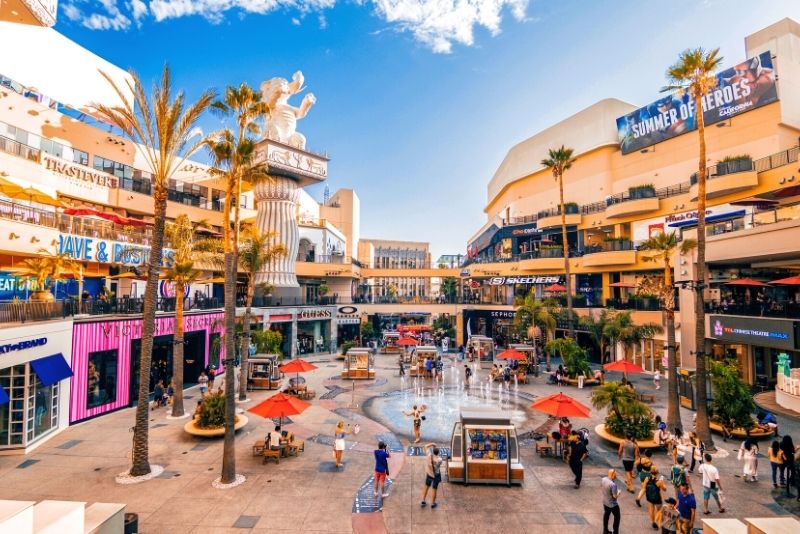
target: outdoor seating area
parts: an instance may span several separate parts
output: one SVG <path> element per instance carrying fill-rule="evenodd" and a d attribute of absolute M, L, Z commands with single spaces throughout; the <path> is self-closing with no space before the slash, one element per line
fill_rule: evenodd
<path fill-rule="evenodd" d="M 284 432 L 284 436 L 280 439 L 278 447 L 270 446 L 266 446 L 267 440 L 259 440 L 255 441 L 252 447 L 253 457 L 261 456 L 264 464 L 269 460 L 273 460 L 278 464 L 281 458 L 296 457 L 305 450 L 305 442 L 296 438 L 292 432 Z"/>

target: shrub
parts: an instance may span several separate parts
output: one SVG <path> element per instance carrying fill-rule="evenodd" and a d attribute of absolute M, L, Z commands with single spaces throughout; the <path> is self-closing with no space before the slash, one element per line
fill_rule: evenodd
<path fill-rule="evenodd" d="M 605 426 L 607 431 L 613 435 L 620 437 L 632 435 L 638 440 L 648 440 L 653 437 L 654 423 L 653 419 L 649 416 L 630 418 L 632 417 L 618 418 L 610 414 L 605 420 Z"/>
<path fill-rule="evenodd" d="M 225 394 L 211 393 L 203 399 L 198 419 L 198 427 L 206 429 L 211 429 L 223 427 L 225 423 Z"/>
<path fill-rule="evenodd" d="M 283 338 L 282 334 L 278 331 L 266 330 L 256 330 L 251 333 L 251 338 L 256 347 L 258 353 L 276 354 L 281 355 L 281 351 L 280 348 Z"/>
<path fill-rule="evenodd" d="M 569 376 L 574 378 L 581 374 L 588 375 L 590 371 L 585 350 L 580 347 L 574 339 L 570 338 L 559 338 L 548 342 L 545 346 L 545 350 L 551 353 L 558 353 Z"/>
<path fill-rule="evenodd" d="M 343 342 L 341 349 L 341 354 L 346 354 L 348 350 L 356 346 L 356 343 L 352 341 L 348 341 L 344 343 Z"/>
<path fill-rule="evenodd" d="M 739 377 L 739 366 L 737 362 L 730 359 L 724 362 L 711 361 L 711 367 L 710 371 L 713 396 L 711 407 L 718 422 L 750 430 L 754 425 L 752 414 L 756 408 L 747 384 Z"/>

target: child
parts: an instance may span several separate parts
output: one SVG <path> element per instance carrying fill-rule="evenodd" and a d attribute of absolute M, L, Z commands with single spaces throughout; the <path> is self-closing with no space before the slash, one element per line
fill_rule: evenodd
<path fill-rule="evenodd" d="M 375 475 L 374 473 L 375 483 L 374 492 L 375 496 L 381 495 L 383 498 L 388 497 L 388 493 L 385 492 L 385 480 L 389 477 L 388 458 L 391 456 L 387 450 L 387 446 L 385 442 L 381 441 L 378 444 L 378 449 L 374 451 L 375 463 Z"/>

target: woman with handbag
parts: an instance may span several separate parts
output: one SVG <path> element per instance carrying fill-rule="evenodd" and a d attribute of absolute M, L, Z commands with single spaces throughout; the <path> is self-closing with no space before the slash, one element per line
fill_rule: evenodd
<path fill-rule="evenodd" d="M 340 420 L 337 424 L 334 435 L 334 456 L 337 468 L 342 467 L 342 455 L 346 445 L 345 438 L 350 429 L 350 424 L 347 425 L 347 429 L 345 431 L 344 422 Z"/>

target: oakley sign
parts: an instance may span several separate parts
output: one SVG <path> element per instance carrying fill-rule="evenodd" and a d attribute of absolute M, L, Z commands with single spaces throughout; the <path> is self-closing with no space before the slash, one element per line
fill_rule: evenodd
<path fill-rule="evenodd" d="M 501 276 L 488 279 L 488 285 L 502 285 L 525 284 L 550 284 L 559 283 L 562 279 L 558 276 L 514 276 L 506 277 Z"/>

